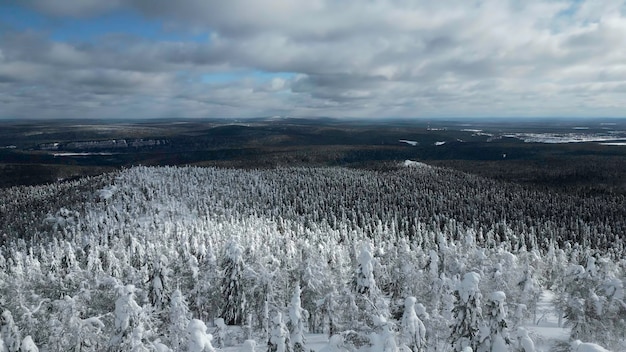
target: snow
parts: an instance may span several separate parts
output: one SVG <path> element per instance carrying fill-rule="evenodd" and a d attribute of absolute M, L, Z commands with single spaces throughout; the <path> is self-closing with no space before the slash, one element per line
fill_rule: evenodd
<path fill-rule="evenodd" d="M 576 341 L 573 341 L 571 346 L 572 348 L 572 352 L 611 352 L 599 345 L 592 343 L 584 343 L 579 340 L 574 340 Z"/>
<path fill-rule="evenodd" d="M 423 347 L 426 341 L 426 329 L 422 321 L 419 319 L 415 310 L 416 298 L 411 296 L 405 299 L 405 308 L 401 323 L 401 332 L 402 342 L 413 350 L 415 349 L 419 350 Z"/>
<path fill-rule="evenodd" d="M 39 352 L 38 348 L 35 344 L 31 336 L 29 335 L 22 340 L 20 352 Z"/>
<path fill-rule="evenodd" d="M 113 197 L 113 196 L 117 190 L 117 187 L 113 186 L 109 186 L 111 187 L 106 187 L 97 191 L 97 195 L 100 199 L 107 200 Z"/>
<path fill-rule="evenodd" d="M 240 350 L 238 351 L 243 352 L 254 352 L 255 350 L 256 345 L 256 341 L 254 340 L 245 340 Z"/>
<path fill-rule="evenodd" d="M 333 335 L 330 339 L 326 345 L 316 351 L 323 352 L 342 352 L 346 350 L 340 346 L 343 344 L 343 337 L 340 335 Z"/>
<path fill-rule="evenodd" d="M 492 293 L 490 297 L 491 300 L 500 303 L 502 303 L 506 301 L 506 296 L 504 292 L 500 291 L 496 291 Z"/>
<path fill-rule="evenodd" d="M 556 342 L 567 342 L 570 337 L 570 329 L 565 327 L 559 326 L 559 317 L 554 305 L 555 295 L 551 290 L 544 290 L 541 295 L 537 307 L 537 314 L 540 318 L 536 324 L 526 325 L 524 328 L 529 336 L 533 339 L 538 350 L 548 351 L 553 347 Z"/>
<path fill-rule="evenodd" d="M 470 272 L 463 275 L 463 279 L 460 283 L 458 288 L 461 299 L 465 302 L 467 302 L 470 296 L 479 291 L 480 274 L 474 272 Z"/>
<path fill-rule="evenodd" d="M 573 143 L 596 142 L 610 142 L 614 141 L 617 142 L 626 140 L 625 138 L 609 133 L 598 134 L 600 133 L 511 133 L 503 135 L 504 137 L 520 139 L 527 143 L 543 143 L 550 144 Z"/>
<path fill-rule="evenodd" d="M 193 319 L 189 324 L 188 329 L 189 334 L 188 351 L 191 352 L 211 352 L 215 351 L 211 343 L 212 339 L 212 335 L 207 333 L 207 328 L 203 321 L 197 319 Z"/>
<path fill-rule="evenodd" d="M 433 144 L 436 146 L 441 146 L 447 143 L 444 141 L 438 141 Z"/>
<path fill-rule="evenodd" d="M 100 153 L 86 152 L 66 152 L 62 153 L 54 153 L 53 156 L 56 157 L 64 157 L 83 156 L 109 156 L 113 155 L 113 153 L 99 152 Z"/>
<path fill-rule="evenodd" d="M 405 160 L 403 164 L 403 166 L 407 167 L 424 168 L 430 168 L 431 166 L 427 164 L 420 162 L 409 160 Z"/>
<path fill-rule="evenodd" d="M 525 328 L 521 327 L 519 327 L 517 335 L 518 335 L 519 345 L 521 352 L 534 352 L 536 351 L 534 343 L 530 337 L 529 338 L 528 332 Z"/>
<path fill-rule="evenodd" d="M 419 144 L 417 141 L 407 140 L 402 139 L 400 140 L 399 141 L 399 142 L 408 144 L 412 146 L 415 146 Z"/>
<path fill-rule="evenodd" d="M 626 142 L 607 142 L 603 143 L 599 143 L 602 145 L 609 146 L 626 146 Z"/>

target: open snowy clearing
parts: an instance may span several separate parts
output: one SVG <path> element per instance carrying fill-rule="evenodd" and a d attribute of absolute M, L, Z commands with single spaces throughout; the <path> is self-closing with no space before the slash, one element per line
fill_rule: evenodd
<path fill-rule="evenodd" d="M 570 329 L 559 326 L 559 317 L 554 304 L 555 295 L 552 291 L 544 290 L 541 295 L 537 307 L 537 317 L 538 321 L 534 324 L 531 323 L 525 326 L 539 351 L 550 351 L 553 346 L 554 348 L 555 343 L 560 341 L 565 342 L 569 340 L 570 333 Z"/>

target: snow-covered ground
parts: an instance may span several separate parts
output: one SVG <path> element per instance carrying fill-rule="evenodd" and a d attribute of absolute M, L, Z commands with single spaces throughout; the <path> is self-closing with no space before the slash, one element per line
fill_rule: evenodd
<path fill-rule="evenodd" d="M 551 144 L 572 143 L 595 142 L 602 142 L 621 141 L 626 139 L 618 134 L 609 132 L 607 134 L 587 133 L 515 133 L 505 134 L 503 137 L 516 138 L 528 143 L 542 143 Z"/>
<path fill-rule="evenodd" d="M 310 349 L 315 352 L 320 351 L 328 344 L 328 339 L 326 335 L 322 334 L 306 334 L 305 337 L 306 347 Z M 239 344 L 234 346 L 225 347 L 219 350 L 226 352 L 240 352 L 243 348 L 243 344 Z M 265 351 L 265 342 L 261 343 L 262 342 L 257 341 L 256 350 L 261 351 Z"/>
<path fill-rule="evenodd" d="M 559 326 L 559 317 L 557 313 L 553 302 L 555 298 L 554 292 L 547 290 L 542 292 L 537 308 L 537 316 L 538 322 L 535 324 L 531 323 L 525 326 L 538 351 L 550 351 L 555 344 L 560 341 L 566 342 L 569 338 L 571 329 Z"/>
<path fill-rule="evenodd" d="M 402 139 L 400 140 L 399 141 L 399 142 L 408 144 L 412 146 L 414 146 L 418 145 L 418 142 L 417 141 L 407 140 Z"/>
<path fill-rule="evenodd" d="M 537 316 L 538 322 L 529 321 L 523 326 L 534 343 L 537 352 L 547 352 L 552 350 L 558 342 L 568 343 L 570 334 L 570 329 L 565 327 L 559 326 L 559 317 L 554 304 L 555 295 L 552 291 L 546 290 L 542 292 L 537 308 Z M 306 348 L 316 352 L 321 351 L 328 345 L 328 337 L 324 334 L 305 334 Z M 222 348 L 221 351 L 228 352 L 236 352 L 243 351 L 243 344 L 239 344 Z M 262 350 L 266 347 L 264 342 L 257 341 L 256 350 Z M 514 338 L 516 333 L 511 330 L 511 337 Z M 563 324 L 565 320 L 560 321 Z"/>

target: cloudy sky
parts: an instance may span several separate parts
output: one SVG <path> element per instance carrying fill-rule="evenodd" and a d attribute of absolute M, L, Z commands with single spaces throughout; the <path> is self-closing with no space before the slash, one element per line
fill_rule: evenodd
<path fill-rule="evenodd" d="M 563 1 L 553 0 L 126 0 L 7 0 L 0 3 L 0 118 L 113 118 L 297 116 L 374 117 L 505 117 L 514 116 L 607 117 L 626 116 L 626 1 L 600 0 Z"/>

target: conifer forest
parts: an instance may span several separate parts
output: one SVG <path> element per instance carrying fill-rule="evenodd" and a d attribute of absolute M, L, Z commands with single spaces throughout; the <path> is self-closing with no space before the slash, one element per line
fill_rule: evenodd
<path fill-rule="evenodd" d="M 407 160 L 383 171 L 335 167 L 286 167 L 259 169 L 136 166 L 111 173 L 55 184 L 6 188 L 1 193 L 0 302 L 1 310 L 0 351 L 465 351 L 626 351 L 626 307 L 624 294 L 626 213 L 624 194 L 593 196 L 533 188 Z"/>

